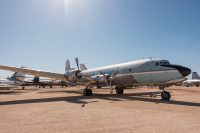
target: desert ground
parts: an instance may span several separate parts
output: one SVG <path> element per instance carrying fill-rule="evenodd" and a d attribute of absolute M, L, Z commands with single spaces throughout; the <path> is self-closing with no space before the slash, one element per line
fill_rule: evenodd
<path fill-rule="evenodd" d="M 162 101 L 160 97 L 160 90 L 155 88 L 153 89 L 149 89 L 145 87 L 134 88 L 125 90 L 125 94 L 123 95 L 110 94 L 108 88 L 98 89 L 93 90 L 93 96 L 89 97 L 82 96 L 81 91 L 81 87 L 71 87 L 63 88 L 59 87 L 49 88 L 41 88 L 29 87 L 24 90 L 17 89 L 7 90 L 0 90 L 0 133 L 39 133 L 37 132 L 48 133 L 60 132 L 69 133 L 110 133 L 115 132 L 130 133 L 134 132 L 135 133 L 175 133 L 200 133 L 200 88 L 196 87 L 179 87 L 173 86 L 167 89 L 172 95 L 171 101 Z M 157 97 L 150 97 L 149 94 L 154 91 Z"/>

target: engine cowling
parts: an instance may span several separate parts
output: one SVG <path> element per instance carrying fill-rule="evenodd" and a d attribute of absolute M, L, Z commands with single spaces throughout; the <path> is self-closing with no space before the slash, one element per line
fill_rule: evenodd
<path fill-rule="evenodd" d="M 92 79 L 96 82 L 102 84 L 108 84 L 109 82 L 109 80 L 110 76 L 105 77 L 104 75 L 95 75 L 97 76 L 93 76 Z"/>
<path fill-rule="evenodd" d="M 80 70 L 75 70 L 65 73 L 65 77 L 67 82 L 72 82 L 80 84 L 88 84 L 93 82 L 92 78 L 88 75 L 83 74 Z"/>
<path fill-rule="evenodd" d="M 67 81 L 73 82 L 77 80 L 77 79 L 81 79 L 82 77 L 81 71 L 77 70 L 75 70 L 65 73 L 65 78 L 66 76 Z"/>

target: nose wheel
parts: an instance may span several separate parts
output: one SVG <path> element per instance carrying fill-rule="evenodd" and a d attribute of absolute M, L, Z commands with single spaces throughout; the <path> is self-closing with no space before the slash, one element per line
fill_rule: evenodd
<path fill-rule="evenodd" d="M 171 94 L 169 92 L 165 91 L 164 90 L 161 94 L 161 96 L 162 100 L 167 101 L 169 101 L 171 97 Z"/>

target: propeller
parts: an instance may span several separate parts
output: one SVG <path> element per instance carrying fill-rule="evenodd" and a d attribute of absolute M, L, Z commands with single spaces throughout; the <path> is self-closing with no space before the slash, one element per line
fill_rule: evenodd
<path fill-rule="evenodd" d="M 80 70 L 79 63 L 79 62 L 78 58 L 75 58 L 76 63 L 78 70 Z"/>
<path fill-rule="evenodd" d="M 78 58 L 75 58 L 76 63 L 78 71 L 76 72 L 76 76 L 77 78 L 81 78 L 82 76 L 79 65 L 79 61 Z"/>

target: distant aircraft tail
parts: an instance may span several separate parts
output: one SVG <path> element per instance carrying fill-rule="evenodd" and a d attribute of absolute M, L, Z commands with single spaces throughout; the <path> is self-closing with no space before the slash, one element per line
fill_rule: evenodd
<path fill-rule="evenodd" d="M 66 60 L 65 67 L 65 72 L 69 72 L 71 68 L 70 65 L 70 61 L 68 60 Z"/>
<path fill-rule="evenodd" d="M 16 72 L 9 78 L 16 81 L 24 81 L 25 77 L 25 76 L 26 75 L 22 74 Z"/>
<path fill-rule="evenodd" d="M 80 64 L 80 70 L 82 71 L 87 70 L 87 68 L 84 64 Z"/>
<path fill-rule="evenodd" d="M 193 72 L 192 75 L 192 79 L 200 79 L 200 78 L 197 72 Z"/>
<path fill-rule="evenodd" d="M 39 77 L 37 76 L 35 76 L 33 80 L 34 83 L 39 83 L 40 81 Z"/>

